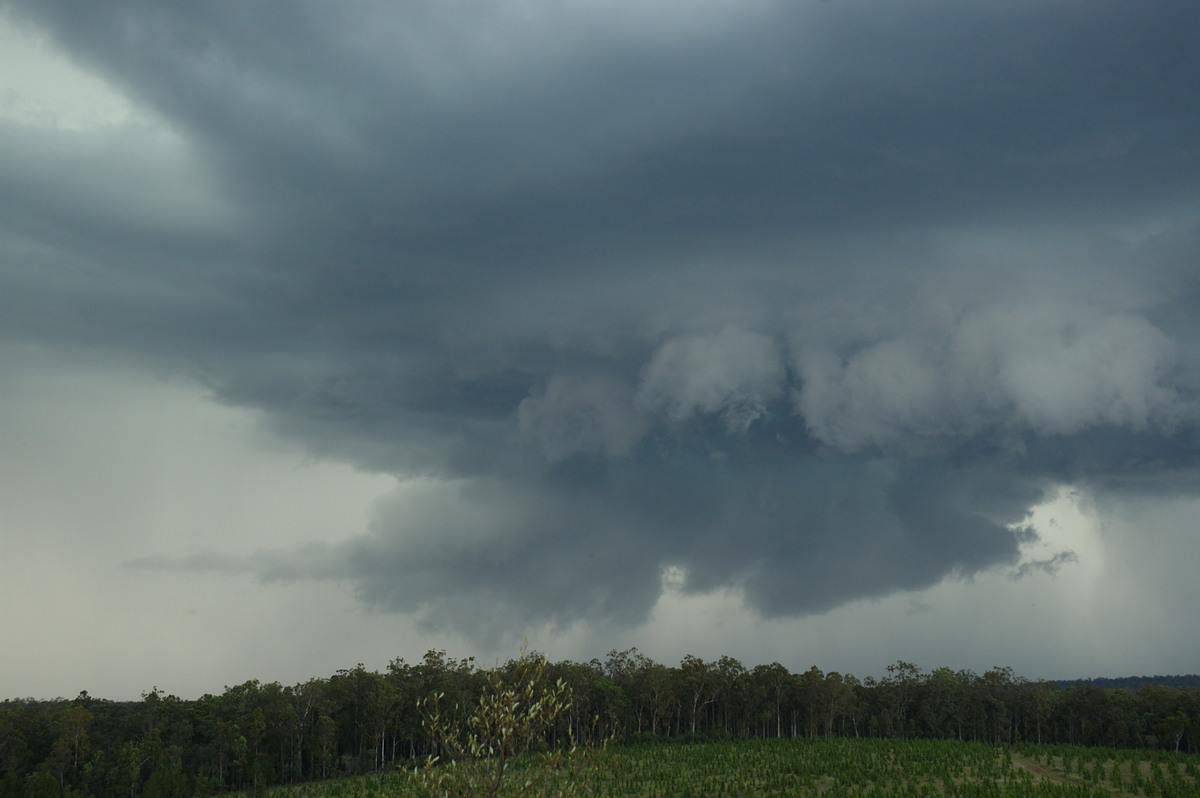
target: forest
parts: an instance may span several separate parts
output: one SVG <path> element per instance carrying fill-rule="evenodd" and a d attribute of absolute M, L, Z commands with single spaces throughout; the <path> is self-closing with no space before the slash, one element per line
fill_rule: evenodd
<path fill-rule="evenodd" d="M 427 709 L 435 696 L 445 718 L 466 718 L 498 674 L 510 673 L 541 654 L 527 653 L 491 668 L 431 650 L 418 663 L 394 659 L 382 673 L 360 665 L 292 686 L 254 680 L 188 701 L 153 688 L 137 702 L 109 701 L 82 693 L 70 700 L 11 699 L 0 702 L 0 798 L 88 796 L 179 796 L 204 795 L 385 771 L 420 760 L 434 750 Z M 586 662 L 544 662 L 545 674 L 570 697 L 540 741 L 546 747 L 599 740 L 692 742 L 749 738 L 909 738 L 1141 748 L 1198 753 L 1200 741 L 1200 679 L 1189 677 L 1137 681 L 1138 688 L 1104 687 L 1087 680 L 1069 684 L 1023 679 L 1005 666 L 978 673 L 941 667 L 928 672 L 901 660 L 889 666 L 881 680 L 811 669 L 795 673 L 778 663 L 748 667 L 727 655 L 711 661 L 688 655 L 677 666 L 662 665 L 633 648 Z"/>

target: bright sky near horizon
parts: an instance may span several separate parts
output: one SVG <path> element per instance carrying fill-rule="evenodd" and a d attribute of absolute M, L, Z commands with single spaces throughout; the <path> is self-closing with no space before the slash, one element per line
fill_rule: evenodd
<path fill-rule="evenodd" d="M 0 2 L 0 534 L 0 696 L 132 698 L 154 686 L 188 698 L 253 678 L 293 683 L 362 663 L 375 668 L 437 648 L 486 661 L 515 654 L 522 638 L 554 658 L 588 659 L 633 646 L 669 665 L 688 653 L 876 676 L 895 659 L 980 671 L 1003 664 L 1032 679 L 1196 672 L 1200 641 L 1192 632 L 1200 516 L 1200 161 L 1195 140 L 1200 8 L 1180 1 L 1012 4 L 1003 10 L 926 0 L 900 11 L 878 2 L 707 4 L 684 15 L 673 2 L 335 6 L 267 2 L 248 7 L 127 1 L 102 11 L 53 0 Z"/>

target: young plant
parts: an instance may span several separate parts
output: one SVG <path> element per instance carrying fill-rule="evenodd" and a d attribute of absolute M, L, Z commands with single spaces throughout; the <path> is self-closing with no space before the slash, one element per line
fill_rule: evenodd
<path fill-rule="evenodd" d="M 464 724 L 458 717 L 448 716 L 441 707 L 441 692 L 419 703 L 425 728 L 435 744 L 439 755 L 430 757 L 415 776 L 427 793 L 439 796 L 493 796 L 526 794 L 549 780 L 563 781 L 555 787 L 564 794 L 574 792 L 585 758 L 580 756 L 570 729 L 566 746 L 546 751 L 546 739 L 557 721 L 572 711 L 573 693 L 561 678 L 551 682 L 545 656 L 523 653 L 505 669 L 497 668 L 486 674 L 483 692 Z"/>

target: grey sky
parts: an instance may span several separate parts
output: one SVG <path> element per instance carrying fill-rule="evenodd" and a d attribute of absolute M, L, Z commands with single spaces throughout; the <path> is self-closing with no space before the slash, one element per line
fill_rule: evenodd
<path fill-rule="evenodd" d="M 429 643 L 501 655 L 525 635 L 550 652 L 585 659 L 634 644 L 666 660 L 691 650 L 872 673 L 894 658 L 980 669 L 1006 663 L 1033 677 L 1193 669 L 1198 650 L 1167 632 L 1187 615 L 1170 597 L 1200 556 L 1188 512 L 1197 500 L 1200 264 L 1199 11 L 1193 2 L 679 2 L 388 4 L 118 2 L 107 6 L 6 0 L 0 112 L 0 460 L 23 488 L 5 487 L 4 556 L 29 584 L 53 562 L 117 609 L 113 588 L 162 580 L 210 598 L 266 632 L 254 654 L 201 623 L 190 636 L 229 672 L 287 680 L 271 667 L 306 651 L 316 672 L 386 655 L 367 636 L 392 635 L 395 655 L 418 656 Z M 63 604 L 30 605 L 8 632 L 23 642 L 10 671 L 32 675 Z M 314 655 L 299 639 L 304 602 L 320 603 L 349 638 Z M 1081 633 L 1098 606 L 1078 600 L 1100 578 L 1112 584 L 1111 627 Z M 50 686 L 94 674 L 61 666 L 54 682 L 16 676 L 7 693 L 84 689 Z M 1149 612 L 1162 634 L 1111 654 Z M 1141 539 L 1156 547 L 1121 571 L 1112 557 Z M 288 622 L 269 607 L 284 594 L 306 597 Z M 220 417 L 237 432 L 197 437 L 191 427 Z M 83 453 L 104 463 L 92 472 L 65 466 Z M 1036 635 L 1023 598 L 1044 602 Z M 129 426 L 121 437 L 102 434 L 107 417 Z M 127 488 L 152 474 L 153 496 Z M 194 675 L 183 690 L 216 689 Z"/>

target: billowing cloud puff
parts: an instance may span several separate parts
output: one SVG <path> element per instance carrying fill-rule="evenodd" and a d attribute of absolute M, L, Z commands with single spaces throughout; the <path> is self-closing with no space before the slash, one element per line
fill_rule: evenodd
<path fill-rule="evenodd" d="M 673 421 L 684 421 L 696 414 L 719 414 L 730 431 L 743 431 L 766 413 L 767 404 L 781 395 L 785 373 L 782 359 L 773 341 L 767 337 L 732 327 L 727 327 L 715 333 L 684 335 L 670 339 L 660 346 L 644 370 L 636 399 L 637 405 L 649 411 L 660 411 Z"/>
<path fill-rule="evenodd" d="M 801 345 L 795 363 L 802 385 L 794 394 L 796 408 L 819 439 L 830 445 L 850 450 L 981 436 L 1070 435 L 1092 427 L 1104 426 L 1145 430 L 1149 425 L 1168 430 L 1180 418 L 1182 399 L 1171 383 L 1176 345 L 1143 317 L 1075 305 L 1036 303 L 1014 307 L 993 307 L 971 312 L 945 328 L 919 330 L 868 344 L 843 356 L 827 348 Z"/>

